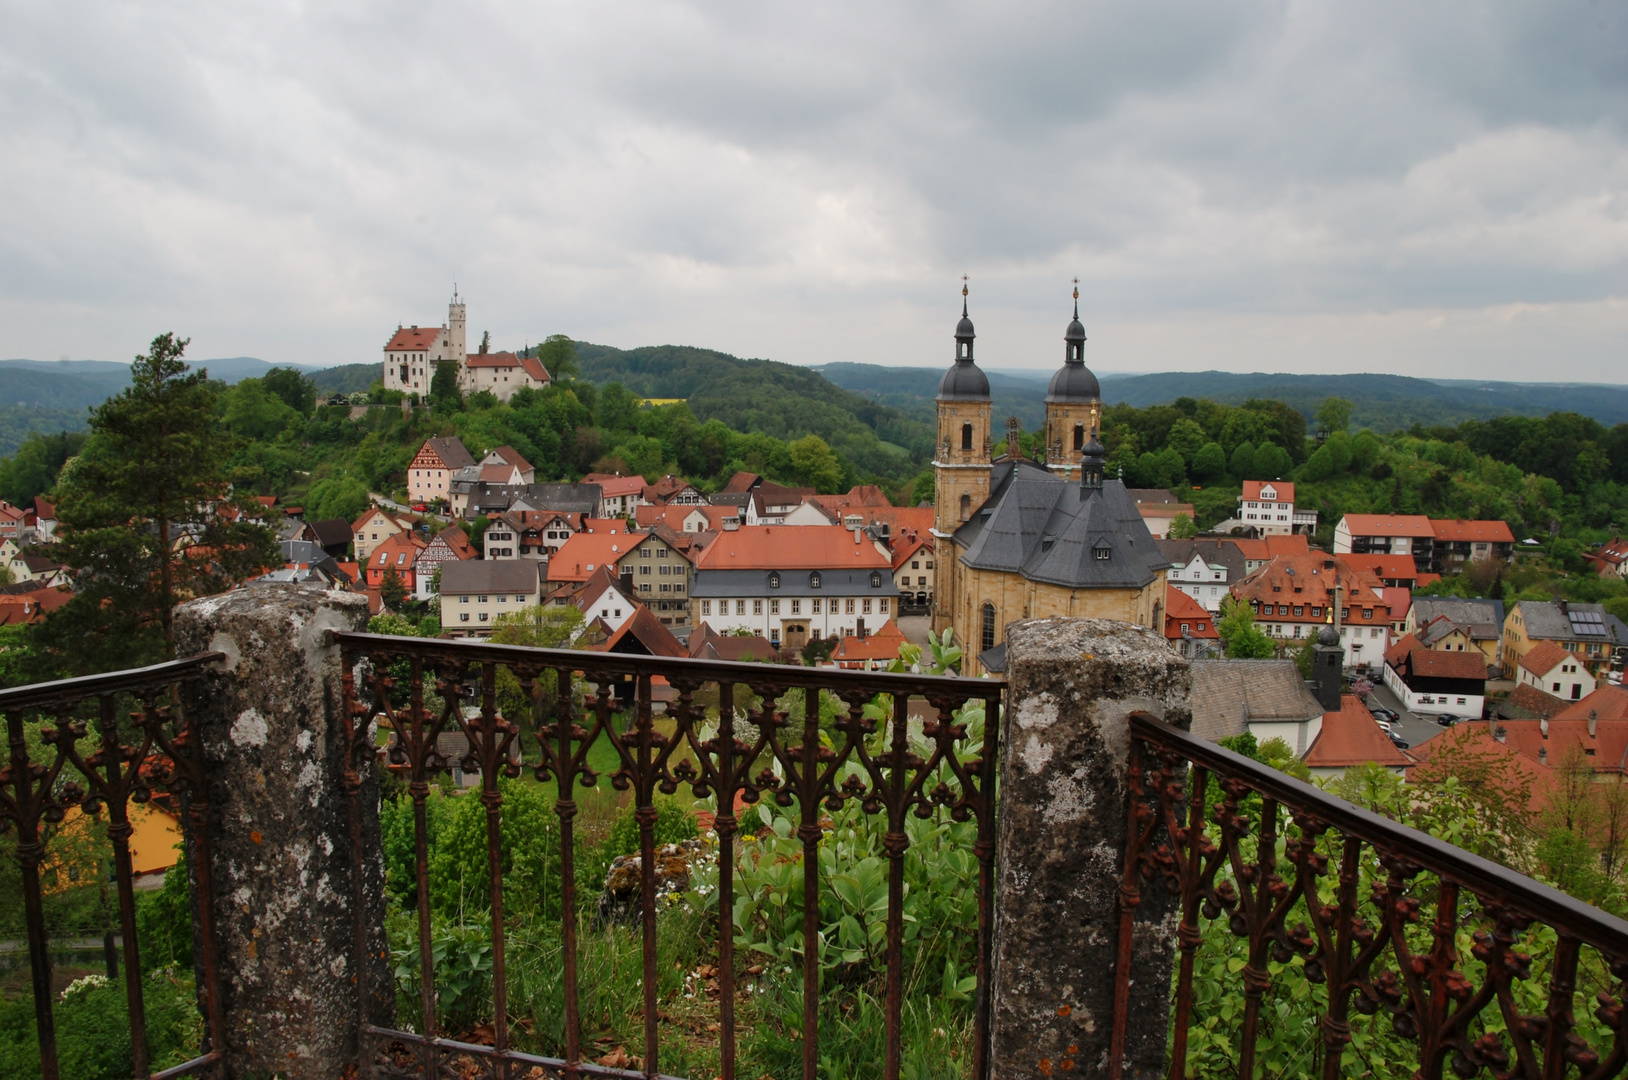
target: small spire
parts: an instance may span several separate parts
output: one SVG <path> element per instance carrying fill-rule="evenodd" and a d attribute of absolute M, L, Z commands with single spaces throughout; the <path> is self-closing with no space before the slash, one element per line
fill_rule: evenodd
<path fill-rule="evenodd" d="M 1078 282 L 1079 280 L 1076 276 L 1073 280 L 1074 318 L 1077 320 L 1079 316 L 1078 309 L 1078 301 L 1079 297 Z"/>
<path fill-rule="evenodd" d="M 967 297 L 969 292 L 968 285 L 968 275 L 963 274 L 963 317 L 968 317 Z"/>

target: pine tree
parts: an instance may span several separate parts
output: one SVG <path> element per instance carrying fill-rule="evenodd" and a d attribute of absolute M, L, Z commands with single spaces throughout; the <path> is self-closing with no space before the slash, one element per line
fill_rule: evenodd
<path fill-rule="evenodd" d="M 75 598 L 48 619 L 41 636 L 64 670 L 82 672 L 129 667 L 176 655 L 172 610 L 177 602 L 218 592 L 279 562 L 271 531 L 250 521 L 232 499 L 228 462 L 237 443 L 215 418 L 218 386 L 203 371 L 189 372 L 181 358 L 188 341 L 167 333 L 154 339 L 148 353 L 134 359 L 131 386 L 92 411 L 91 433 L 80 454 L 64 467 L 57 486 L 59 557 L 75 571 Z"/>

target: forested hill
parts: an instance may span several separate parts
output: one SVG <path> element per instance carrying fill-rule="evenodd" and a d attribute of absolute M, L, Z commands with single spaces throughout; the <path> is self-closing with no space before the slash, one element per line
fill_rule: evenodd
<path fill-rule="evenodd" d="M 1191 397 L 1236 405 L 1252 398 L 1284 401 L 1309 418 L 1326 397 L 1341 397 L 1355 405 L 1353 424 L 1382 432 L 1405 429 L 1418 422 L 1427 426 L 1509 415 L 1541 416 L 1553 412 L 1575 412 L 1611 425 L 1628 421 L 1628 387 L 1575 384 L 1539 384 L 1432 380 L 1390 375 L 1298 375 L 1209 371 L 1101 376 L 1103 401 L 1145 407 Z M 931 416 L 941 368 L 891 368 L 867 364 L 833 363 L 816 368 L 833 383 L 913 415 Z M 1045 385 L 1040 379 L 988 371 L 997 419 L 1016 414 L 1028 429 L 1042 420 Z"/>
<path fill-rule="evenodd" d="M 914 416 L 839 387 L 812 369 L 768 360 L 738 358 L 721 352 L 686 346 L 655 346 L 626 350 L 580 342 L 575 344 L 582 377 L 600 387 L 615 381 L 644 398 L 685 399 L 699 421 L 718 419 L 739 431 L 764 433 L 786 441 L 816 433 L 859 471 L 895 476 L 908 461 L 923 462 L 930 456 L 935 429 L 934 419 Z"/>

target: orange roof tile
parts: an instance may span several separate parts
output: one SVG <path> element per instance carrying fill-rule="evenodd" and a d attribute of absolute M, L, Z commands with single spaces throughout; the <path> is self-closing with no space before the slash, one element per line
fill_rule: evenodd
<path fill-rule="evenodd" d="M 1435 537 L 1434 528 L 1429 518 L 1421 515 L 1346 514 L 1343 520 L 1352 536 L 1364 536 Z"/>
<path fill-rule="evenodd" d="M 832 660 L 843 666 L 860 666 L 875 661 L 892 661 L 898 657 L 899 648 L 908 641 L 891 619 L 879 630 L 862 638 L 852 635 L 841 638 L 838 646 L 832 655 Z"/>
<path fill-rule="evenodd" d="M 1416 564 L 1412 556 L 1406 555 L 1341 553 L 1334 556 L 1354 569 L 1360 569 L 1382 580 L 1414 580 L 1417 576 Z"/>
<path fill-rule="evenodd" d="M 1552 640 L 1542 640 L 1523 654 L 1518 665 L 1539 676 L 1546 675 L 1562 662 L 1574 656 Z"/>
<path fill-rule="evenodd" d="M 442 331 L 441 327 L 411 328 L 400 328 L 385 346 L 386 351 L 424 351 L 430 349 L 435 343 Z"/>
<path fill-rule="evenodd" d="M 580 532 L 570 536 L 548 560 L 547 580 L 551 582 L 584 582 L 599 566 L 614 565 L 638 543 L 642 536 L 631 536 L 624 532 Z"/>
<path fill-rule="evenodd" d="M 1587 720 L 1590 713 L 1594 712 L 1599 720 L 1628 721 L 1628 691 L 1619 686 L 1605 684 L 1575 703 L 1571 703 L 1555 718 L 1567 720 Z"/>
<path fill-rule="evenodd" d="M 1258 539 L 1236 538 L 1228 538 L 1235 544 L 1248 560 L 1268 560 L 1281 555 L 1306 555 L 1310 553 L 1308 538 L 1302 534 L 1272 535 Z"/>
<path fill-rule="evenodd" d="M 1406 771 L 1409 782 L 1440 783 L 1454 776 L 1463 781 L 1467 757 L 1482 763 L 1490 774 L 1485 781 L 1495 784 L 1501 793 L 1511 793 L 1524 786 L 1530 799 L 1529 810 L 1540 810 L 1557 783 L 1552 769 L 1510 745 L 1496 741 L 1487 722 L 1458 723 L 1409 751 L 1419 763 Z M 1509 721 L 1497 721 L 1504 726 L 1507 734 Z"/>
<path fill-rule="evenodd" d="M 784 570 L 850 568 L 874 568 L 891 570 L 891 558 L 877 549 L 877 545 L 862 534 L 856 543 L 854 534 L 839 526 L 750 526 L 723 533 L 698 556 L 696 563 L 697 569 L 775 569 Z"/>
<path fill-rule="evenodd" d="M 416 559 L 417 553 L 429 545 L 410 530 L 394 534 L 378 546 L 369 556 L 368 565 L 370 569 L 381 570 L 392 566 L 402 569 L 410 568 Z"/>
<path fill-rule="evenodd" d="M 1275 501 L 1291 503 L 1295 502 L 1294 484 L 1290 482 L 1272 481 L 1251 481 L 1245 480 L 1242 486 L 1241 499 L 1256 501 L 1261 500 L 1260 489 L 1264 486 L 1270 485 L 1276 493 Z"/>
<path fill-rule="evenodd" d="M 1320 732 L 1303 759 L 1310 768 L 1340 768 L 1370 763 L 1391 767 L 1407 766 L 1414 760 L 1392 744 L 1367 709 L 1355 695 L 1342 695 L 1340 710 L 1325 714 Z"/>
<path fill-rule="evenodd" d="M 1185 621 L 1188 626 L 1185 636 L 1196 638 L 1218 639 L 1218 633 L 1215 626 L 1215 615 L 1204 608 L 1194 599 L 1173 585 L 1167 584 L 1165 637 L 1179 641 L 1184 635 L 1181 625 Z"/>
<path fill-rule="evenodd" d="M 1342 621 L 1349 624 L 1370 625 L 1387 624 L 1390 620 L 1389 611 L 1379 590 L 1379 581 L 1361 567 L 1353 568 L 1326 554 L 1312 553 L 1305 555 L 1280 555 L 1255 570 L 1231 588 L 1234 595 L 1262 606 L 1259 618 L 1277 621 L 1322 622 L 1330 620 L 1328 611 L 1332 587 L 1337 583 L 1341 586 L 1340 605 L 1349 611 Z M 1263 609 L 1267 605 L 1303 606 L 1299 615 L 1276 612 L 1269 614 Z M 1312 606 L 1320 609 L 1314 615 Z"/>
<path fill-rule="evenodd" d="M 1515 539 L 1507 523 L 1499 520 L 1431 519 L 1435 538 L 1442 541 L 1472 541 L 1502 543 L 1513 543 Z"/>

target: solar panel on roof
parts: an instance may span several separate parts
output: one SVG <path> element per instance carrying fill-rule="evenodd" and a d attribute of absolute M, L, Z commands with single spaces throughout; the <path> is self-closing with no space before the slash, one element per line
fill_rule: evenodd
<path fill-rule="evenodd" d="M 1580 635 L 1604 636 L 1606 631 L 1602 614 L 1591 612 L 1568 612 L 1573 632 Z"/>

